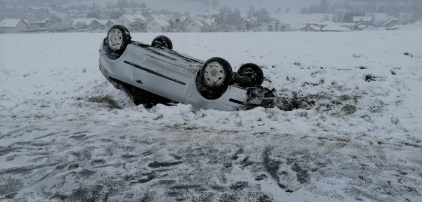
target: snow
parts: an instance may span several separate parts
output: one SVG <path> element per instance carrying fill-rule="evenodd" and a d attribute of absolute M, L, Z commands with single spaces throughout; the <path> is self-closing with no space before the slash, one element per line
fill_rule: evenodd
<path fill-rule="evenodd" d="M 216 21 L 215 18 L 204 18 L 202 21 L 207 24 L 207 25 L 212 26 L 212 24 Z M 246 19 L 249 20 L 251 19 Z"/>
<path fill-rule="evenodd" d="M 398 21 L 400 20 L 394 17 L 385 22 L 383 26 L 387 26 L 390 22 L 394 21 Z"/>
<path fill-rule="evenodd" d="M 204 25 L 199 19 L 192 19 L 193 23 L 194 22 L 201 27 L 205 26 Z"/>
<path fill-rule="evenodd" d="M 170 26 L 169 22 L 167 20 L 160 18 L 156 18 L 154 19 L 160 26 L 164 27 L 165 26 Z"/>
<path fill-rule="evenodd" d="M 321 30 L 321 26 L 311 25 L 306 26 L 309 27 L 316 31 L 317 31 Z M 304 26 L 304 28 L 305 28 L 305 27 Z"/>
<path fill-rule="evenodd" d="M 143 15 L 139 14 L 126 14 L 122 16 L 124 17 L 132 23 L 136 22 L 138 19 L 142 21 L 148 21 Z"/>
<path fill-rule="evenodd" d="M 161 15 L 152 15 L 150 16 L 154 19 L 160 19 L 169 20 L 166 18 L 168 17 L 163 14 L 159 14 Z"/>
<path fill-rule="evenodd" d="M 321 31 L 333 31 L 348 32 L 351 30 L 349 29 L 338 25 L 332 24 L 330 24 L 321 28 Z"/>
<path fill-rule="evenodd" d="M 422 115 L 420 87 L 422 83 L 422 48 L 420 44 L 420 30 L 410 28 L 406 30 L 329 33 L 311 32 L 207 33 L 167 33 L 176 50 L 204 60 L 217 56 L 227 59 L 236 71 L 242 63 L 252 62 L 260 65 L 269 81 L 264 82 L 265 86 L 274 87 L 280 96 L 292 98 L 293 91 L 305 96 L 317 94 L 319 98 L 310 110 L 300 109 L 291 111 L 257 108 L 249 111 L 229 112 L 210 110 L 193 111 L 189 105 L 166 106 L 159 105 L 151 109 L 133 105 L 127 96 L 107 82 L 98 69 L 98 48 L 105 33 L 17 34 L 0 35 L 0 171 L 0 198 L 25 199 L 29 201 L 86 201 L 94 197 L 98 200 L 130 201 L 149 198 L 149 201 L 171 201 L 180 200 L 215 201 L 222 200 L 255 201 L 266 197 L 279 201 L 421 201 L 422 179 Z M 89 102 L 89 97 L 108 95 L 119 103 L 122 109 L 110 109 L 103 104 Z M 157 36 L 151 33 L 134 33 L 132 39 L 147 43 Z M 341 109 L 346 106 L 356 106 L 356 112 L 348 115 Z"/>
<path fill-rule="evenodd" d="M 96 20 L 99 24 L 104 25 L 105 25 L 109 22 L 112 22 L 113 24 L 115 23 L 111 20 Z"/>
<path fill-rule="evenodd" d="M 12 28 L 17 27 L 17 26 L 21 20 L 22 19 L 15 19 L 5 18 L 7 19 L 2 19 L 4 20 L 0 21 L 0 27 L 8 28 Z"/>
<path fill-rule="evenodd" d="M 357 16 L 353 16 L 353 22 L 367 22 L 371 21 L 371 17 L 369 16 L 370 17 Z"/>

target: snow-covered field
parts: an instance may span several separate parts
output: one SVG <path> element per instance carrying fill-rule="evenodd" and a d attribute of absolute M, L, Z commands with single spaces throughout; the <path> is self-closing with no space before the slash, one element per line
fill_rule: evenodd
<path fill-rule="evenodd" d="M 236 70 L 242 63 L 253 62 L 262 66 L 268 80 L 264 85 L 276 88 L 280 96 L 295 100 L 308 100 L 311 109 L 298 109 L 291 111 L 257 108 L 249 111 L 227 112 L 208 110 L 193 111 L 190 106 L 181 104 L 173 107 L 159 105 L 151 109 L 133 105 L 124 93 L 113 88 L 101 74 L 98 68 L 98 47 L 105 34 L 76 33 L 56 34 L 28 34 L 0 35 L 0 200 L 33 201 L 141 201 L 226 201 L 422 201 L 422 47 L 421 30 L 337 33 L 211 33 L 203 34 L 169 33 L 176 50 L 204 60 L 216 56 L 226 58 Z M 116 100 L 121 109 L 109 108 L 106 104 L 90 102 L 94 96 L 108 96 Z M 132 39 L 148 43 L 157 35 L 136 33 Z"/>

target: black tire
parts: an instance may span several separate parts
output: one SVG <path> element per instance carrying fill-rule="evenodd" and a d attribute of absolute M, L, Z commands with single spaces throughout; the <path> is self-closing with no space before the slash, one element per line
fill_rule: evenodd
<path fill-rule="evenodd" d="M 156 47 L 164 47 L 171 50 L 173 49 L 172 41 L 167 37 L 163 35 L 159 35 L 161 36 L 157 36 L 152 42 L 151 46 Z"/>
<path fill-rule="evenodd" d="M 225 60 L 221 58 L 215 57 L 206 61 L 201 69 L 198 74 L 196 80 L 196 84 L 198 92 L 205 98 L 211 100 L 220 98 L 226 91 L 228 87 L 231 82 L 233 73 L 231 65 Z"/>
<path fill-rule="evenodd" d="M 129 30 L 125 27 L 121 25 L 113 25 L 109 30 L 106 38 L 104 41 L 104 46 L 108 47 L 107 48 L 107 51 L 111 52 L 120 56 L 125 50 L 127 46 L 131 41 L 131 38 Z"/>
<path fill-rule="evenodd" d="M 264 80 L 264 75 L 262 69 L 257 65 L 252 63 L 248 63 L 242 65 L 237 72 L 237 76 L 238 75 L 241 77 L 245 77 L 249 78 L 247 82 L 245 82 L 239 81 L 239 84 L 243 87 L 248 87 L 261 86 Z"/>

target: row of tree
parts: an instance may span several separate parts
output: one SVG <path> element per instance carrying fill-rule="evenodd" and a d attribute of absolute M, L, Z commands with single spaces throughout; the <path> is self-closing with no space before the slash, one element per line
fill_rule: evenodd
<path fill-rule="evenodd" d="M 393 0 L 389 1 L 383 0 L 376 1 L 372 0 L 373 1 L 363 0 L 353 0 L 353 2 L 347 1 L 343 3 L 330 3 L 326 0 L 320 0 L 322 1 L 318 4 L 303 7 L 300 11 L 302 14 L 317 13 L 334 13 L 338 9 L 345 9 L 349 11 L 357 11 L 365 13 L 386 13 L 390 15 L 398 15 L 399 12 L 403 12 L 412 13 L 418 16 L 422 15 L 422 0 L 410 0 L 398 2 Z"/>

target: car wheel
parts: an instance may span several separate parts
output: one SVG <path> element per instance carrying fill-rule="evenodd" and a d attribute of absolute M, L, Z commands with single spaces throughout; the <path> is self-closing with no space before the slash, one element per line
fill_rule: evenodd
<path fill-rule="evenodd" d="M 242 65 L 237 72 L 238 75 L 242 77 L 246 77 L 249 78 L 247 83 L 242 82 L 238 82 L 244 87 L 248 87 L 261 86 L 264 80 L 264 75 L 262 69 L 257 65 L 252 63 L 249 63 Z"/>
<path fill-rule="evenodd" d="M 131 39 L 130 33 L 127 28 L 121 25 L 114 25 L 109 29 L 105 43 L 110 51 L 114 53 L 121 54 L 123 53 L 129 43 L 130 43 Z"/>
<path fill-rule="evenodd" d="M 221 58 L 215 57 L 206 61 L 201 69 L 198 74 L 197 79 L 197 83 L 196 81 L 198 92 L 204 97 L 208 99 L 217 99 L 223 95 L 227 89 L 229 84 L 231 81 L 233 73 L 232 74 L 232 69 L 229 63 L 225 60 Z"/>
<path fill-rule="evenodd" d="M 164 47 L 171 50 L 173 49 L 172 41 L 167 37 L 162 35 L 158 36 L 152 41 L 152 46 L 155 47 Z"/>

